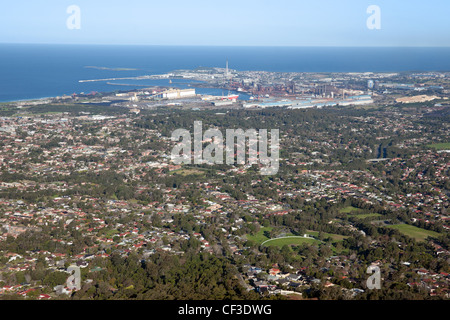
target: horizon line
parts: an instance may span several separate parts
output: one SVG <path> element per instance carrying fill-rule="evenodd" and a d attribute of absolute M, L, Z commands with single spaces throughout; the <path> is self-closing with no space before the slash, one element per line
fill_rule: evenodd
<path fill-rule="evenodd" d="M 450 45 L 444 46 L 435 46 L 413 45 L 406 46 L 402 45 L 398 46 L 390 45 L 369 45 L 365 46 L 351 45 L 246 45 L 210 44 L 212 45 L 204 44 L 143 44 L 135 43 L 137 44 L 113 43 L 68 43 L 46 42 L 0 42 L 0 45 L 66 45 L 71 46 L 75 45 L 90 46 L 138 46 L 181 47 L 252 47 L 259 47 L 282 48 L 450 48 Z"/>

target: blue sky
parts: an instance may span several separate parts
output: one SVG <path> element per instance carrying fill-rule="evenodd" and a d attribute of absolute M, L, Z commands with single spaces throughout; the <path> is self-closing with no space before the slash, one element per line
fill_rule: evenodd
<path fill-rule="evenodd" d="M 450 0 L 317 0 L 313 1 L 293 0 L 230 0 L 226 1 L 206 0 L 173 0 L 169 1 L 139 0 L 118 1 L 114 0 L 42 0 L 38 1 L 9 0 L 2 2 L 0 13 L 0 43 L 46 43 L 103 44 L 184 45 L 291 46 L 450 46 Z M 366 11 L 369 5 L 378 5 L 381 10 L 381 30 L 371 30 L 367 28 L 366 22 L 370 15 Z M 81 29 L 69 30 L 65 24 L 70 15 L 65 11 L 69 5 L 77 5 L 81 11 Z"/>

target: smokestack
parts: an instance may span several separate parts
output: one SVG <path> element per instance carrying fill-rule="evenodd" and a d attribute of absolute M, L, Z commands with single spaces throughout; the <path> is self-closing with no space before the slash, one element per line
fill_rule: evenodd
<path fill-rule="evenodd" d="M 226 60 L 226 78 L 228 78 L 228 60 Z"/>

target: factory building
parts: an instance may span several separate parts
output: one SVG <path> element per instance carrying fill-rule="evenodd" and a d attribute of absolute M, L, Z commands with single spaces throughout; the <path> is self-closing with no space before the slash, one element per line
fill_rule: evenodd
<path fill-rule="evenodd" d="M 195 97 L 196 95 L 195 89 L 172 89 L 174 90 L 169 90 L 162 93 L 162 98 L 169 99 L 179 99 L 186 98 Z"/>

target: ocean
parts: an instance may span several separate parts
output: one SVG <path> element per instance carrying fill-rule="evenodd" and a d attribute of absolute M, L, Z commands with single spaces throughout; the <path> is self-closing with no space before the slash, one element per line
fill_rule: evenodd
<path fill-rule="evenodd" d="M 98 79 L 117 77 L 131 77 L 164 73 L 179 69 L 193 69 L 199 67 L 224 67 L 227 59 L 230 68 L 241 71 L 250 70 L 285 72 L 388 72 L 411 71 L 450 71 L 450 48 L 394 48 L 304 47 L 228 47 L 170 46 L 56 45 L 44 44 L 0 44 L 0 102 L 43 98 L 85 92 L 110 92 L 156 85 L 169 86 L 168 80 L 149 80 L 141 81 L 123 80 L 111 81 L 112 83 L 129 84 L 130 86 L 113 85 L 106 82 L 88 82 L 80 83 L 79 80 Z M 199 93 L 222 94 L 217 89 L 199 88 Z M 187 82 L 176 80 L 170 85 L 186 88 Z"/>

